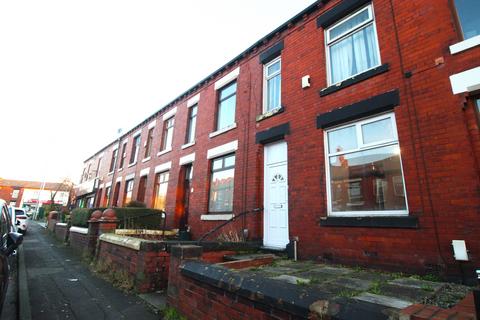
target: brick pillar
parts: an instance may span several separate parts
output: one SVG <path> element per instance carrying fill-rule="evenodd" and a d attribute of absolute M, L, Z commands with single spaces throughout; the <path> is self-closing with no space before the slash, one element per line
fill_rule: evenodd
<path fill-rule="evenodd" d="M 170 254 L 170 263 L 168 281 L 168 288 L 167 292 L 168 300 L 168 304 L 178 308 L 178 301 L 179 291 L 182 285 L 182 277 L 180 273 L 180 266 L 187 260 L 199 260 L 202 255 L 203 249 L 201 246 L 187 245 L 180 245 L 176 246 L 172 246 Z"/>
<path fill-rule="evenodd" d="M 92 214 L 89 221 L 88 219 L 88 238 L 87 251 L 90 256 L 94 256 L 95 254 L 96 249 L 99 235 L 100 225 L 99 220 L 100 220 L 102 216 L 102 212 L 99 210 L 95 210 Z"/>

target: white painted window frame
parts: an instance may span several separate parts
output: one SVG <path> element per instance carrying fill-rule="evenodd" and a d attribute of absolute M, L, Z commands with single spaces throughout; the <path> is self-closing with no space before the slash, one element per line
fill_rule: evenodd
<path fill-rule="evenodd" d="M 280 75 L 281 82 L 280 83 L 282 84 L 282 63 L 281 55 L 266 64 L 264 64 L 263 69 L 264 76 L 263 83 L 263 114 L 270 112 L 273 112 L 281 108 L 282 100 L 281 102 L 282 89 L 282 85 L 281 85 L 280 84 L 279 101 L 279 105 L 270 110 L 267 110 L 268 106 L 268 81 L 278 75 Z M 279 61 L 280 63 L 280 70 L 272 75 L 268 76 L 268 68 Z"/>
<path fill-rule="evenodd" d="M 348 15 L 340 20 L 334 24 L 325 29 L 324 35 L 325 41 L 326 62 L 327 70 L 327 81 L 329 86 L 332 86 L 341 83 L 346 80 L 373 69 L 381 65 L 381 58 L 375 16 L 372 3 L 367 5 Z M 378 64 L 369 69 L 360 72 L 356 74 L 350 76 L 335 83 L 332 83 L 330 60 L 330 47 L 343 39 L 348 36 L 370 25 L 373 24 L 373 28 L 376 41 L 376 46 L 377 54 L 379 58 Z M 369 20 L 362 23 L 334 38 L 330 40 L 329 33 L 330 30 L 362 12 L 362 11 L 367 9 L 369 13 Z"/>
<path fill-rule="evenodd" d="M 332 207 L 332 202 L 330 178 L 330 171 L 329 158 L 335 156 L 373 149 L 375 149 L 386 146 L 395 145 L 399 146 L 397 127 L 394 112 L 380 115 L 359 120 L 333 127 L 324 130 L 324 153 L 326 176 L 327 204 L 327 210 L 328 216 L 347 217 L 364 217 L 368 216 L 372 217 L 385 216 L 408 216 L 409 212 L 407 194 L 402 159 L 401 154 L 399 154 L 400 166 L 402 174 L 402 178 L 406 208 L 405 210 L 364 211 L 351 211 L 333 212 Z M 357 148 L 341 152 L 329 153 L 329 148 L 328 133 L 334 131 L 352 126 L 356 126 Z M 385 140 L 378 142 L 367 144 L 363 144 L 361 129 L 363 125 L 384 119 L 390 119 L 394 135 L 393 139 Z"/>

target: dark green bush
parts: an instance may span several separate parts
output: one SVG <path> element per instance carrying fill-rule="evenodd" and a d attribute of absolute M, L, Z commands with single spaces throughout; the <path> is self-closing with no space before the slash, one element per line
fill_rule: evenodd
<path fill-rule="evenodd" d="M 131 201 L 125 205 L 125 207 L 132 208 L 146 208 L 146 204 L 142 202 L 134 200 L 132 201 Z"/>
<path fill-rule="evenodd" d="M 91 215 L 94 211 L 99 210 L 103 212 L 106 208 L 102 207 L 100 208 L 79 208 L 73 209 L 70 215 L 70 219 L 72 227 L 73 226 L 84 227 L 88 227 L 88 219 L 89 221 Z"/>
<path fill-rule="evenodd" d="M 163 227 L 163 220 L 161 216 L 161 211 L 156 209 L 140 208 L 116 208 L 114 209 L 120 224 L 118 228 L 123 229 L 142 229 L 161 230 Z"/>
<path fill-rule="evenodd" d="M 90 217 L 93 210 L 86 208 L 77 208 L 72 210 L 70 217 L 71 217 L 71 222 L 72 226 L 83 227 L 88 227 L 88 221 Z"/>

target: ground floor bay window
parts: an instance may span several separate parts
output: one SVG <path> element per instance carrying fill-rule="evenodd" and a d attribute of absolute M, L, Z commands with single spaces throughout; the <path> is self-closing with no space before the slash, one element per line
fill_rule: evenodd
<path fill-rule="evenodd" d="M 392 113 L 367 119 L 330 129 L 325 131 L 326 145 L 328 208 L 329 214 L 333 216 L 363 216 L 386 215 L 404 215 L 408 214 L 406 197 L 399 145 L 394 114 Z"/>
<path fill-rule="evenodd" d="M 220 157 L 212 160 L 212 167 L 210 184 L 209 205 L 209 212 L 214 213 L 231 213 L 233 209 L 234 170 L 235 162 L 235 154 L 231 154 L 226 156 Z"/>
<path fill-rule="evenodd" d="M 160 210 L 165 210 L 166 204 L 166 199 L 168 186 L 169 176 L 169 171 L 165 172 L 157 173 L 155 180 L 154 192 L 153 207 Z"/>

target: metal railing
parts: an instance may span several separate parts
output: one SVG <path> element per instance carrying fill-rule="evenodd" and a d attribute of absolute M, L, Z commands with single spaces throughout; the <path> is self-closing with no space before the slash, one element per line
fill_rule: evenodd
<path fill-rule="evenodd" d="M 264 209 L 262 208 L 256 208 L 251 210 L 242 212 L 236 215 L 235 215 L 230 219 L 226 221 L 215 227 L 200 237 L 197 241 L 198 245 L 199 244 L 209 236 L 222 228 L 227 225 L 241 217 L 245 216 L 249 213 L 255 213 L 260 212 Z"/>

